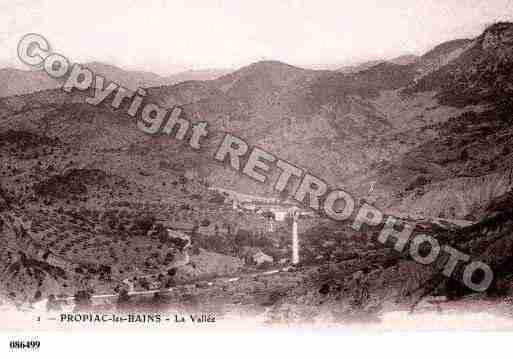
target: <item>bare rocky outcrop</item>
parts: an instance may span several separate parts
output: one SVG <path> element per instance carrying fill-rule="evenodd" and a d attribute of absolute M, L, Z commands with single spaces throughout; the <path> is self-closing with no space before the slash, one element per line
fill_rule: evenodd
<path fill-rule="evenodd" d="M 478 177 L 467 177 L 455 178 L 440 182 L 419 187 L 402 200 L 398 205 L 392 205 L 391 208 L 403 213 L 409 213 L 420 216 L 464 219 L 468 217 L 473 218 L 479 218 L 482 214 L 483 208 L 495 199 L 508 192 L 513 188 L 513 169 L 509 169 L 505 171 Z"/>

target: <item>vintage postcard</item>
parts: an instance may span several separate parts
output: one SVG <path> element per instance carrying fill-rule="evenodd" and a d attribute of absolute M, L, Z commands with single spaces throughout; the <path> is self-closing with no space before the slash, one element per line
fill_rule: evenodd
<path fill-rule="evenodd" d="M 350 330 L 365 332 L 437 330 L 513 330 L 513 2 L 505 0 L 417 1 L 210 1 L 206 0 L 114 1 L 0 1 L 0 332 L 172 333 L 267 328 Z M 38 351 L 42 341 L 20 335 L 7 343 L 10 351 Z"/>

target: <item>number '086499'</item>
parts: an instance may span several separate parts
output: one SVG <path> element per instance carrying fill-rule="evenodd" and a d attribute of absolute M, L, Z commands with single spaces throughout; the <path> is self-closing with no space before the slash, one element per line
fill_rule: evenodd
<path fill-rule="evenodd" d="M 40 341 L 25 341 L 13 340 L 15 341 L 10 341 L 10 349 L 20 349 L 31 350 L 35 350 L 39 349 L 41 344 Z"/>

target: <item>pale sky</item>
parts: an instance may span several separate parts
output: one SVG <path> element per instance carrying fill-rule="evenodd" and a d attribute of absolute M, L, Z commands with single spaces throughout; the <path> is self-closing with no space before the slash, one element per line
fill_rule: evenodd
<path fill-rule="evenodd" d="M 66 56 L 73 62 L 101 61 L 130 69 L 147 70 L 164 75 L 189 68 L 235 68 L 260 60 L 277 60 L 300 66 L 343 64 L 379 58 L 389 58 L 408 53 L 421 54 L 442 41 L 478 35 L 486 25 L 498 20 L 513 20 L 513 0 L 356 0 L 352 1 L 248 0 L 86 0 L 82 1 L 60 0 L 0 0 L 0 26 L 4 27 L 0 32 L 0 67 L 11 66 L 25 68 L 16 58 L 17 41 L 26 33 L 36 32 L 46 37 L 54 50 Z"/>

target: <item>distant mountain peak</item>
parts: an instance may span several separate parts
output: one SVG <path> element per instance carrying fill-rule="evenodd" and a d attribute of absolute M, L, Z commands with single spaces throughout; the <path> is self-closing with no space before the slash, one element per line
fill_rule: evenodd
<path fill-rule="evenodd" d="M 247 70 L 254 71 L 281 71 L 286 70 L 284 71 L 297 70 L 303 70 L 303 69 L 286 63 L 274 60 L 265 60 L 252 63 L 251 64 L 240 69 L 240 71 L 249 71 Z"/>
<path fill-rule="evenodd" d="M 480 39 L 483 50 L 492 49 L 496 49 L 500 47 L 509 47 L 513 46 L 513 23 L 509 22 L 500 22 L 492 25 L 487 28 L 484 32 Z"/>
<path fill-rule="evenodd" d="M 278 61 L 273 61 L 267 60 L 253 63 L 240 69 L 219 78 L 217 82 L 218 87 L 225 91 L 231 89 L 239 93 L 253 92 L 257 90 L 269 93 L 273 88 L 287 86 L 287 84 L 295 78 L 313 70 L 307 70 Z M 241 86 L 245 88 L 243 90 Z"/>
<path fill-rule="evenodd" d="M 443 43 L 436 46 L 431 50 L 424 54 L 421 59 L 425 61 L 427 60 L 434 59 L 446 56 L 453 52 L 458 50 L 470 44 L 474 40 L 470 39 L 454 39 L 456 40 L 451 40 Z"/>
<path fill-rule="evenodd" d="M 140 87 L 148 88 L 172 85 L 186 81 L 199 81 L 212 80 L 231 72 L 231 70 L 225 69 L 209 69 L 191 70 L 170 75 L 166 77 L 147 71 L 140 71 L 126 70 L 117 66 L 97 61 L 87 62 L 81 65 L 90 70 L 96 75 L 102 75 L 109 81 L 115 82 L 121 85 L 134 90 Z M 0 98 L 23 94 L 31 93 L 43 90 L 59 88 L 60 83 L 47 75 L 43 70 L 25 70 L 6 67 L 8 68 L 0 68 L 0 83 L 4 84 L 0 91 Z"/>
<path fill-rule="evenodd" d="M 114 65 L 101 62 L 97 61 L 91 61 L 93 62 L 84 63 L 83 66 L 86 67 L 90 67 L 88 66 L 94 67 L 111 69 L 122 70 L 120 67 Z"/>
<path fill-rule="evenodd" d="M 294 68 L 295 66 L 279 61 L 275 60 L 262 60 L 250 64 L 248 67 L 253 66 L 257 67 L 258 66 L 281 66 L 290 67 Z"/>
<path fill-rule="evenodd" d="M 485 34 L 489 32 L 495 33 L 499 32 L 497 33 L 508 31 L 513 31 L 513 22 L 497 22 L 487 27 L 484 32 Z"/>
<path fill-rule="evenodd" d="M 406 54 L 387 60 L 381 59 L 368 61 L 359 63 L 354 65 L 345 66 L 338 69 L 339 72 L 349 74 L 367 70 L 377 66 L 399 65 L 404 66 L 413 64 L 419 60 L 419 56 L 411 54 Z"/>
<path fill-rule="evenodd" d="M 473 40 L 455 40 L 438 46 L 423 57 L 424 66 L 417 71 L 421 74 L 416 78 L 413 88 L 415 92 L 431 91 L 438 91 L 437 98 L 443 103 L 458 107 L 474 104 L 487 103 L 493 102 L 500 98 L 509 98 L 511 93 L 511 85 L 513 57 L 513 23 L 500 22 L 489 26 L 480 36 Z"/>

